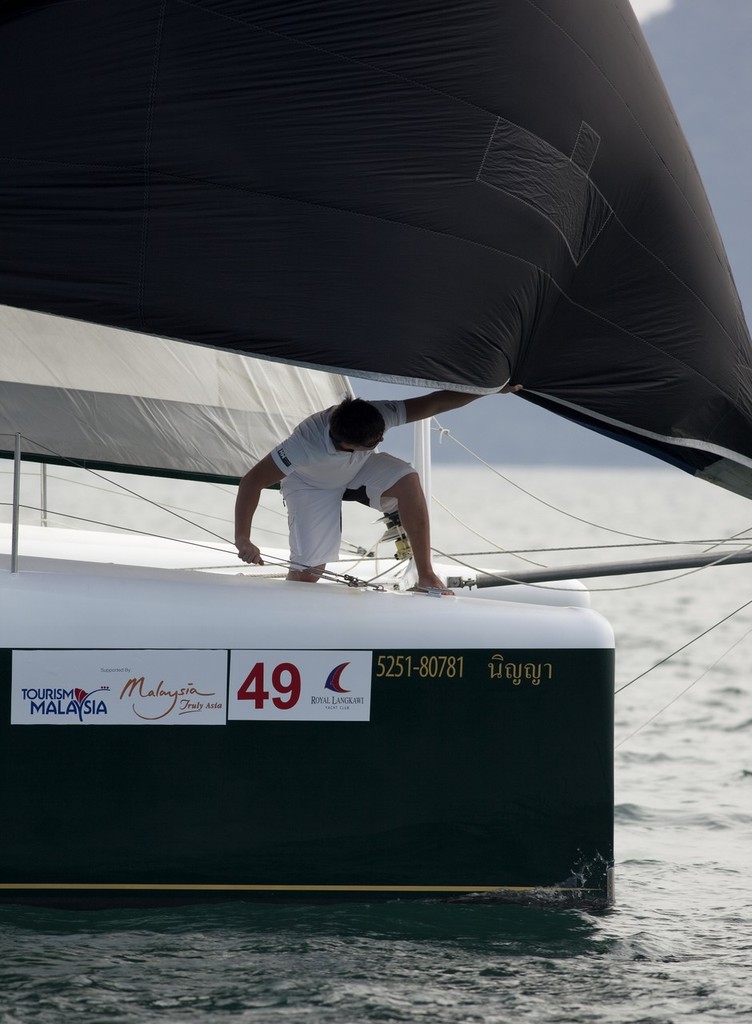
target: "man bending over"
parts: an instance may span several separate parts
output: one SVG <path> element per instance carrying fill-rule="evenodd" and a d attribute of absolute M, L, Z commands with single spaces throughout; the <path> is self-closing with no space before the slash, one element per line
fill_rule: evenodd
<path fill-rule="evenodd" d="M 338 560 L 341 536 L 341 500 L 360 500 L 385 513 L 397 511 L 413 552 L 419 589 L 446 588 L 434 571 L 431 560 L 429 518 L 425 498 L 416 472 L 410 464 L 376 449 L 388 428 L 434 416 L 468 404 L 480 396 L 452 391 L 440 391 L 404 401 L 367 401 L 349 398 L 302 421 L 285 441 L 264 457 L 241 479 L 235 509 L 235 542 L 240 560 L 250 564 L 264 565 L 260 550 L 250 539 L 252 521 L 263 489 L 279 482 L 288 512 L 291 565 L 287 580 L 316 583 L 329 561 Z M 502 392 L 519 392 L 521 385 L 506 386 Z"/>

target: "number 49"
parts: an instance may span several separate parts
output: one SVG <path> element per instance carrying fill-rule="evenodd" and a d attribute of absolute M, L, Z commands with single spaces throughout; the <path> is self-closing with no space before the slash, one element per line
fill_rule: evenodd
<path fill-rule="evenodd" d="M 295 706 L 299 699 L 301 690 L 301 679 L 299 669 L 291 663 L 282 663 L 275 666 L 271 675 L 271 685 L 278 694 L 288 695 L 283 697 L 277 696 L 272 698 L 273 705 L 280 710 L 288 710 Z M 266 665 L 262 662 L 258 662 L 254 666 L 238 690 L 238 700 L 252 700 L 256 709 L 261 710 L 271 695 L 270 691 L 264 688 L 264 670 Z M 283 681 L 286 675 L 289 681 Z"/>

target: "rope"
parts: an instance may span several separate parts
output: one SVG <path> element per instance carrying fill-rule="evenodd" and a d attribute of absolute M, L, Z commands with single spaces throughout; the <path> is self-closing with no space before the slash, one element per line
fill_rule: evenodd
<path fill-rule="evenodd" d="M 544 500 L 513 481 L 487 462 L 457 439 L 447 428 L 443 428 L 434 417 L 442 437 L 446 436 L 473 458 L 509 485 L 547 508 L 584 525 L 590 526 L 616 535 L 628 537 L 637 540 L 662 542 L 657 538 L 638 535 L 604 526 L 577 516 Z"/>
<path fill-rule="evenodd" d="M 669 541 L 630 533 L 610 528 L 574 515 L 546 501 L 513 481 L 484 460 L 460 441 L 434 417 L 441 440 L 445 436 L 449 438 L 469 455 L 505 482 L 538 503 L 566 517 L 588 526 L 651 545 L 674 544 L 683 542 Z M 724 559 L 720 557 L 717 562 L 660 579 L 609 587 L 587 587 L 591 593 L 623 592 L 652 587 L 679 580 L 722 563 Z M 457 556 L 433 549 L 439 554 L 474 572 L 482 572 L 505 583 L 518 583 L 544 590 L 558 590 L 559 588 L 540 583 L 527 583 L 518 580 L 511 574 L 489 572 L 464 561 Z M 490 539 L 478 533 L 436 499 L 433 499 L 450 515 L 470 532 L 493 544 Z M 746 533 L 752 528 L 746 528 L 725 541 L 710 542 L 709 551 L 723 543 L 731 542 Z M 521 553 L 499 549 L 488 554 L 507 554 L 522 558 Z M 543 568 L 551 567 L 531 560 L 522 559 Z M 539 549 L 543 552 L 547 550 L 553 551 L 570 550 L 565 548 L 559 549 Z M 583 547 L 578 550 L 592 550 L 592 547 Z M 750 545 L 743 550 L 750 550 Z"/>
<path fill-rule="evenodd" d="M 687 544 L 704 544 L 706 552 L 743 538 L 752 528 L 746 528 L 727 538 L 708 541 L 670 541 L 648 538 L 611 529 L 573 515 L 545 501 L 508 478 L 469 449 L 439 424 L 440 440 L 447 436 L 475 459 L 504 481 L 529 497 L 550 509 L 586 525 L 638 540 L 640 544 L 608 545 L 598 545 L 598 549 L 621 547 Z M 639 680 L 645 677 L 721 625 L 752 605 L 751 599 L 616 690 L 617 695 Z M 616 748 L 620 747 L 657 718 L 707 675 L 752 632 L 751 628 L 690 684 L 634 731 L 617 743 Z M 588 588 L 593 592 L 624 591 L 675 581 L 722 563 L 725 559 L 721 555 L 715 563 L 665 578 L 627 586 Z M 476 567 L 462 561 L 458 555 L 467 555 L 471 557 L 481 554 L 510 554 L 520 557 L 523 551 L 510 552 L 498 548 L 492 552 L 470 552 L 444 556 L 474 571 L 479 571 Z M 571 550 L 595 550 L 596 545 L 565 548 L 527 549 L 525 553 L 546 553 Z M 438 500 L 434 499 L 449 514 L 469 531 L 493 544 L 489 539 L 472 529 Z M 499 575 L 500 580 L 508 581 L 514 577 Z M 553 589 L 540 584 L 530 584 L 543 589 Z"/>
<path fill-rule="evenodd" d="M 713 547 L 733 542 L 746 531 L 742 531 L 737 536 L 726 539 L 702 539 L 670 541 L 653 541 L 637 543 L 590 545 L 578 545 L 555 547 L 520 549 L 506 549 L 496 548 L 492 550 L 480 551 L 464 551 L 456 552 L 450 557 L 472 557 L 496 555 L 502 553 L 516 555 L 534 553 L 555 553 L 588 550 L 597 551 L 630 548 L 635 548 L 669 546 L 709 545 L 705 551 L 711 551 Z"/>
<path fill-rule="evenodd" d="M 732 651 L 744 641 L 752 632 L 751 628 L 741 637 L 691 683 L 637 728 L 621 740 L 615 746 L 615 750 L 620 747 L 650 724 L 675 703 L 686 693 L 719 665 L 726 657 Z"/>
<path fill-rule="evenodd" d="M 610 587 L 588 587 L 588 592 L 593 593 L 624 592 L 631 590 L 642 589 L 676 581 L 721 564 L 725 561 L 726 555 L 722 555 L 715 561 L 709 564 L 657 580 L 653 580 L 640 583 Z M 486 570 L 464 561 L 456 555 L 449 554 L 437 548 L 431 548 L 434 552 L 476 573 L 480 572 L 489 577 L 497 579 L 500 583 L 521 585 L 543 590 L 558 591 L 562 588 L 538 582 L 528 582 L 518 579 L 512 574 L 505 574 L 501 571 L 495 572 Z M 751 545 L 741 550 L 750 550 Z"/>
<path fill-rule="evenodd" d="M 472 534 L 491 544 L 495 543 L 492 540 L 471 527 L 452 511 L 443 503 L 432 494 L 432 500 L 456 521 Z M 521 554 L 500 548 L 493 552 L 489 552 L 489 554 L 509 554 L 518 558 L 528 564 L 546 568 L 545 564 L 524 558 Z"/>
<path fill-rule="evenodd" d="M 656 663 L 622 686 L 615 690 L 615 694 L 619 694 L 627 688 L 673 658 L 693 644 L 698 640 L 706 636 L 716 628 L 732 618 L 740 612 L 752 605 L 752 599 L 717 621 L 714 625 L 713 625 L 687 642 L 670 654 Z"/>
<path fill-rule="evenodd" d="M 140 530 L 134 527 L 124 526 L 67 513 L 51 510 L 47 510 L 49 514 L 61 518 L 73 520 L 95 526 L 103 526 L 114 530 L 138 535 L 197 547 L 213 551 L 222 552 L 223 550 L 215 545 L 184 539 L 175 540 L 176 538 L 155 533 L 151 531 Z M 26 511 L 41 512 L 41 507 L 22 503 L 20 507 Z M 218 535 L 212 534 L 225 543 L 230 544 Z M 0 505 L 7 507 L 9 503 L 3 501 Z"/>
<path fill-rule="evenodd" d="M 83 466 L 75 460 L 68 457 L 29 437 L 22 435 L 25 440 L 73 467 L 101 480 L 117 489 L 150 505 L 206 533 L 227 545 L 231 545 L 230 541 L 207 526 L 196 523 L 173 509 L 145 496 L 117 481 L 110 479 L 99 472 L 88 467 Z M 368 587 L 370 583 L 347 574 L 325 569 L 314 573 L 320 578 L 340 583 L 349 587 Z M 53 512 L 51 514 L 89 523 L 93 525 L 112 526 L 112 524 L 103 523 L 64 513 Z M 127 527 L 114 527 L 132 533 L 164 540 L 174 539 Z M 270 555 L 271 564 L 298 570 L 300 568 L 289 561 Z M 196 546 L 219 550 L 211 546 L 189 541 L 184 541 Z M 39 507 L 23 505 L 24 510 L 43 511 Z M 377 584 L 373 589 L 381 589 Z"/>

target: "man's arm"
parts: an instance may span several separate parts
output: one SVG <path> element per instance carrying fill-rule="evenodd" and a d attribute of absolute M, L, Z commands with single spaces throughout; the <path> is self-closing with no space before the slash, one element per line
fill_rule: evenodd
<path fill-rule="evenodd" d="M 419 397 L 405 400 L 406 418 L 406 423 L 408 423 L 427 418 L 464 406 L 483 396 L 475 394 L 446 390 L 441 390 Z M 522 389 L 522 385 L 514 385 L 506 384 L 498 393 L 516 393 Z"/>
<path fill-rule="evenodd" d="M 258 547 L 250 541 L 250 534 L 253 518 L 263 489 L 281 481 L 285 475 L 272 459 L 271 454 L 267 455 L 242 478 L 239 487 L 235 507 L 235 545 L 238 550 L 238 558 L 250 564 L 264 564 Z"/>

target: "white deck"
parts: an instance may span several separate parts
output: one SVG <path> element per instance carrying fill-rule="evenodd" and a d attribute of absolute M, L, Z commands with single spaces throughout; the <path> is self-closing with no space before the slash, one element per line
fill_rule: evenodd
<path fill-rule="evenodd" d="M 425 648 L 613 648 L 613 632 L 605 619 L 589 608 L 528 604 L 454 596 L 435 597 L 423 594 L 375 591 L 322 582 L 315 585 L 181 570 L 113 565 L 24 557 L 18 573 L 11 573 L 8 556 L 0 558 L 0 646 L 7 648 L 39 647 L 228 648 Z"/>

